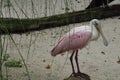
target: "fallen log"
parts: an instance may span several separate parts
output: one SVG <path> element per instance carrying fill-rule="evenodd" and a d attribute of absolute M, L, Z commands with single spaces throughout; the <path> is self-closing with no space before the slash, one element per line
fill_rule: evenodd
<path fill-rule="evenodd" d="M 91 80 L 89 75 L 88 75 L 84 73 L 82 75 L 78 76 L 71 76 L 63 80 Z"/>
<path fill-rule="evenodd" d="M 56 15 L 46 17 L 38 18 L 30 19 L 32 18 L 27 19 L 11 18 L 0 18 L 0 34 L 18 33 L 24 33 L 30 31 L 40 30 L 48 28 L 52 28 L 56 27 L 70 24 L 83 22 L 88 21 L 94 18 L 100 19 L 116 16 L 120 16 L 120 5 L 114 5 L 112 6 L 103 8 L 103 7 L 89 9 L 81 11 L 72 12 Z"/>

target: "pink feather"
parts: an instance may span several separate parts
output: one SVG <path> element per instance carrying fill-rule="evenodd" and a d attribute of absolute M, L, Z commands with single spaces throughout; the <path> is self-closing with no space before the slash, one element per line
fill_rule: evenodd
<path fill-rule="evenodd" d="M 79 49 L 81 49 L 86 46 L 90 39 L 92 34 L 90 31 L 81 31 L 83 30 L 77 31 L 76 32 L 72 30 L 71 31 L 64 35 L 55 46 L 51 51 L 51 55 L 53 56 L 57 56 L 55 55 L 68 51 L 72 50 L 73 51 Z"/>

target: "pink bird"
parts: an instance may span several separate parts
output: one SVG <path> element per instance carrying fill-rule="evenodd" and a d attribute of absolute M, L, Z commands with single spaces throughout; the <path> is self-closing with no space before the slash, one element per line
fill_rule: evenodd
<path fill-rule="evenodd" d="M 78 49 L 82 49 L 83 48 L 91 41 L 97 40 L 98 39 L 100 34 L 101 34 L 101 37 L 102 35 L 104 45 L 107 46 L 108 44 L 107 40 L 106 39 L 103 34 L 101 27 L 100 21 L 96 19 L 94 19 L 90 21 L 90 25 L 88 26 L 89 25 L 84 26 L 76 27 L 75 28 L 71 30 L 67 33 L 64 35 L 63 36 L 51 51 L 51 55 L 54 56 L 55 56 L 64 52 L 68 51 L 72 51 L 72 53 L 70 57 L 70 60 L 72 68 L 72 74 L 70 75 L 75 76 L 79 76 L 83 75 L 83 72 L 82 74 L 79 68 L 78 59 L 77 55 L 78 57 Z M 75 73 L 75 71 L 73 63 L 73 56 L 75 53 L 75 59 L 77 67 L 77 71 L 79 72 Z"/>

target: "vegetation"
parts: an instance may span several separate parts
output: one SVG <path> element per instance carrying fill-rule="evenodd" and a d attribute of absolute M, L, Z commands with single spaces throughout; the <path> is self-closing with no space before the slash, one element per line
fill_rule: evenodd
<path fill-rule="evenodd" d="M 7 54 L 6 55 L 6 50 L 8 50 L 4 48 L 5 44 L 5 38 L 3 38 L 4 40 L 2 42 L 2 36 L 0 36 L 0 80 L 3 80 L 2 69 L 4 62 L 7 61 L 10 56 Z"/>
<path fill-rule="evenodd" d="M 5 62 L 5 66 L 8 67 L 22 67 L 22 64 L 21 60 L 17 61 L 18 60 L 8 60 L 10 61 Z"/>

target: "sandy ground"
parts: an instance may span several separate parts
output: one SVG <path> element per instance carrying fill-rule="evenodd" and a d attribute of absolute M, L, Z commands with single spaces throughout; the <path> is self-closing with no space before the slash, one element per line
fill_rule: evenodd
<path fill-rule="evenodd" d="M 61 36 L 72 28 L 83 25 L 89 25 L 89 22 L 83 22 L 85 23 L 73 24 L 61 27 L 43 30 L 41 31 L 33 32 L 29 34 L 21 34 L 23 35 L 16 34 L 12 35 L 26 62 L 27 63 L 31 79 L 32 80 L 62 80 L 70 75 L 72 71 L 69 59 L 70 54 L 66 54 L 67 52 L 64 54 L 66 55 L 59 55 L 55 57 L 53 57 L 50 55 L 50 51 L 52 47 L 56 44 Z M 120 80 L 120 72 L 119 67 L 120 69 L 120 64 L 117 63 L 118 59 L 118 56 L 120 56 L 120 19 L 117 19 L 120 17 L 115 17 L 113 18 L 109 18 L 104 20 L 100 20 L 103 27 L 103 31 L 109 43 L 108 47 L 105 47 L 103 44 L 101 37 L 96 41 L 95 42 L 91 42 L 87 47 L 81 50 L 79 50 L 79 63 L 81 71 L 91 76 L 91 80 Z M 8 68 L 8 74 L 9 80 L 27 80 L 27 77 L 25 68 L 24 66 L 21 68 Z M 10 59 L 14 59 L 17 60 L 21 59 L 15 46 L 8 36 L 6 36 L 6 42 L 8 42 L 8 48 L 7 52 L 10 56 Z M 30 43 L 31 43 L 30 51 L 27 59 L 27 56 L 28 52 Z M 6 70 L 4 66 L 3 69 L 4 70 L 3 74 L 7 74 L 5 72 Z M 47 69 L 48 65 L 50 65 L 50 69 Z M 84 10 L 84 7 L 80 8 L 82 9 L 83 8 Z M 119 3 L 119 0 L 115 0 L 118 1 Z"/>

